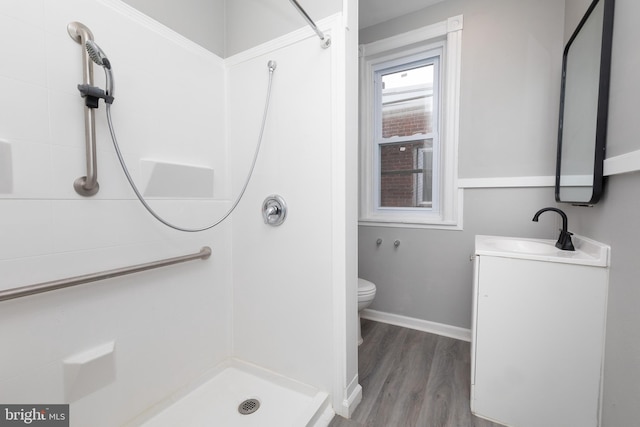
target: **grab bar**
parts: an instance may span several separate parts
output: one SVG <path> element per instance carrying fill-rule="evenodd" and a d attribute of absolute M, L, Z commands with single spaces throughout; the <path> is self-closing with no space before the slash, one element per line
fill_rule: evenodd
<path fill-rule="evenodd" d="M 131 266 L 78 276 L 21 287 L 0 291 L 0 302 L 23 297 L 93 282 L 125 275 L 189 261 L 197 259 L 205 260 L 209 258 L 212 252 L 210 247 L 205 246 L 197 253 L 160 260 Z"/>
<path fill-rule="evenodd" d="M 329 37 L 325 35 L 322 31 L 320 31 L 314 22 L 302 7 L 296 0 L 290 0 L 290 1 L 303 17 L 314 31 L 315 31 L 318 36 L 323 43 L 321 44 L 322 48 L 327 48 L 331 45 L 331 41 Z"/>
<path fill-rule="evenodd" d="M 87 175 L 82 177 L 77 178 L 74 182 L 74 188 L 77 193 L 86 197 L 95 195 L 99 189 L 99 185 L 97 181 L 96 131 L 95 128 L 95 114 L 94 109 L 85 104 L 84 111 L 86 151 L 86 161 Z M 85 47 L 87 40 L 93 40 L 93 34 L 84 24 L 77 22 L 70 22 L 67 27 L 68 33 L 73 40 L 82 45 L 83 77 L 83 85 L 93 86 L 94 79 L 93 72 L 93 61 L 89 58 L 88 53 Z"/>

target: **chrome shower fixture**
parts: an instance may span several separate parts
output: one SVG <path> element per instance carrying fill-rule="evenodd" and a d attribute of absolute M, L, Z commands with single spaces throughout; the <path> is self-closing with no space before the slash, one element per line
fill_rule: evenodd
<path fill-rule="evenodd" d="M 279 195 L 273 194 L 264 199 L 262 207 L 262 213 L 265 224 L 272 226 L 279 226 L 285 221 L 287 214 L 287 206 L 283 198 Z"/>
<path fill-rule="evenodd" d="M 108 69 L 111 69 L 111 65 L 104 52 L 95 42 L 94 40 L 87 40 L 85 43 L 85 47 L 87 51 L 90 58 L 98 65 L 103 66 Z"/>
<path fill-rule="evenodd" d="M 81 195 L 87 197 L 95 195 L 99 190 L 99 185 L 97 179 L 97 167 L 96 148 L 95 117 L 94 107 L 92 108 L 85 100 L 84 114 L 86 149 L 86 163 L 87 175 L 76 179 L 73 184 L 76 192 Z M 88 53 L 85 47 L 88 40 L 93 40 L 93 35 L 87 26 L 79 22 L 70 22 L 67 27 L 67 31 L 70 37 L 76 42 L 82 45 L 83 84 L 78 86 L 93 87 L 94 82 L 92 62 L 89 60 Z"/>
<path fill-rule="evenodd" d="M 97 181 L 97 167 L 95 121 L 95 110 L 98 106 L 100 99 L 104 99 L 107 104 L 113 103 L 114 86 L 111 65 L 103 51 L 93 40 L 93 35 L 89 28 L 79 22 L 70 22 L 67 27 L 67 32 L 74 41 L 82 45 L 83 77 L 83 83 L 77 86 L 81 96 L 85 101 L 84 115 L 86 148 L 86 161 L 87 175 L 76 179 L 74 183 L 74 188 L 77 193 L 86 197 L 95 195 L 99 190 L 99 185 Z M 106 81 L 106 91 L 94 86 L 93 62 L 103 67 Z"/>
<path fill-rule="evenodd" d="M 295 0 L 290 0 L 291 4 L 296 8 L 301 15 L 318 36 L 322 42 L 321 47 L 324 49 L 328 48 L 331 44 L 331 40 L 329 36 L 325 35 L 322 31 L 318 29 L 317 25 L 315 23 L 306 12 L 299 3 Z"/>
<path fill-rule="evenodd" d="M 100 98 L 104 99 L 106 103 L 111 104 L 113 103 L 114 87 L 114 80 L 110 62 L 103 50 L 92 40 L 87 40 L 85 43 L 85 47 L 90 58 L 94 62 L 98 65 L 102 66 L 105 72 L 106 86 L 105 92 L 95 87 L 91 95 L 99 99 Z M 81 93 L 84 93 L 82 89 L 80 89 Z M 93 108 L 97 108 L 97 106 Z"/>

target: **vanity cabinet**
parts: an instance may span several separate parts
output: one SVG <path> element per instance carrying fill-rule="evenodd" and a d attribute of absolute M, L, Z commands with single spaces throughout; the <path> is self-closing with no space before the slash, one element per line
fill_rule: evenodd
<path fill-rule="evenodd" d="M 474 299 L 471 383 L 471 409 L 474 414 L 507 426 L 522 427 L 594 427 L 600 425 L 600 416 L 608 275 L 608 246 L 602 263 L 588 259 L 586 265 L 579 260 L 580 256 L 551 251 L 541 255 L 526 245 L 520 247 L 513 243 L 518 239 L 510 239 L 510 245 L 495 244 L 495 236 L 477 236 L 474 270 Z M 579 237 L 573 239 L 579 252 L 584 243 Z"/>

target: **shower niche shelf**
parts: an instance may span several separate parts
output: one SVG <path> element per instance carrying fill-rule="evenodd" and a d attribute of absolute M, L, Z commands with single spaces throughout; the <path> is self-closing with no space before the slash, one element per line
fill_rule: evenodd
<path fill-rule="evenodd" d="M 194 165 L 182 164 L 150 159 L 142 159 L 140 162 L 142 179 L 145 184 L 143 194 L 145 197 L 174 198 L 209 198 L 213 197 L 214 171 L 212 168 Z"/>

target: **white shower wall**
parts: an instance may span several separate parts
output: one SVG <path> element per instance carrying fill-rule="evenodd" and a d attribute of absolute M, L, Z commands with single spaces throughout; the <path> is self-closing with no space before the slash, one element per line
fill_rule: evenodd
<path fill-rule="evenodd" d="M 333 38 L 332 48 L 322 49 L 317 35 L 305 28 L 228 58 L 229 141 L 234 191 L 238 190 L 248 169 L 258 133 L 268 82 L 267 62 L 276 61 L 270 106 L 261 150 L 251 183 L 233 218 L 233 350 L 235 357 L 264 367 L 332 394 L 334 410 L 345 415 L 350 404 L 360 396 L 357 381 L 356 324 L 357 316 L 355 254 L 356 231 L 355 197 L 347 197 L 355 187 L 357 169 L 347 167 L 350 159 L 355 167 L 356 138 L 347 130 L 345 114 L 347 99 L 345 90 L 346 44 L 342 15 L 338 14 L 320 21 L 319 27 Z M 276 228 L 264 224 L 261 214 L 262 201 L 271 194 L 279 194 L 286 202 L 288 210 L 286 221 Z M 345 253 L 355 260 L 350 264 Z"/>
<path fill-rule="evenodd" d="M 332 310 L 331 185 L 332 179 L 331 136 L 331 79 L 325 78 L 331 74 L 331 51 L 321 49 L 317 37 L 308 39 L 234 65 L 234 58 L 230 58 L 229 79 L 230 148 L 234 164 L 234 184 L 239 184 L 247 169 L 244 165 L 251 156 L 264 103 L 251 101 L 258 95 L 263 99 L 266 92 L 268 60 L 273 59 L 279 64 L 274 74 L 271 110 L 268 117 L 264 141 L 252 182 L 233 220 L 234 310 L 234 353 L 241 359 L 253 362 L 330 391 L 332 382 Z M 275 193 L 281 195 L 288 205 L 287 220 L 280 227 L 270 227 L 263 223 L 260 210 L 264 198 Z"/>
<path fill-rule="evenodd" d="M 245 360 L 332 394 L 332 406 L 345 416 L 361 394 L 357 382 L 356 311 L 356 120 L 346 121 L 356 98 L 347 96 L 345 75 L 356 76 L 357 37 L 344 26 L 340 13 L 318 24 L 332 35 L 333 46 L 325 51 L 309 27 L 223 60 L 116 0 L 18 0 L 0 2 L 0 36 L 12 42 L 0 44 L 0 71 L 0 136 L 4 153 L 11 153 L 11 183 L 0 187 L 0 290 L 194 252 L 208 244 L 214 251 L 210 259 L 1 303 L 0 339 L 4 343 L 0 368 L 0 403 L 71 403 L 72 425 L 120 426 L 190 384 L 230 357 Z M 267 87 L 267 60 L 277 60 L 271 107 L 255 175 L 232 220 L 206 233 L 186 234 L 173 231 L 154 221 L 135 200 L 121 172 L 110 141 L 102 104 L 96 115 L 100 192 L 92 198 L 81 197 L 72 190 L 73 180 L 85 174 L 83 105 L 75 86 L 81 82 L 81 47 L 68 36 L 65 28 L 71 20 L 86 23 L 113 64 L 116 86 L 113 117 L 118 137 L 133 174 L 141 182 L 140 158 L 213 169 L 213 197 L 200 198 L 164 197 L 151 202 L 167 219 L 190 226 L 202 226 L 224 213 L 244 181 L 257 140 Z M 272 192 L 284 196 L 291 210 L 283 226 L 274 229 L 263 224 L 259 205 Z M 75 379 L 65 362 L 107 346 L 98 371 L 90 362 Z M 105 87 L 101 68 L 95 67 L 97 86 Z"/>
<path fill-rule="evenodd" d="M 89 199 L 77 195 L 71 185 L 76 178 L 85 174 L 83 103 L 75 86 L 82 81 L 81 46 L 68 37 L 66 25 L 75 20 L 87 25 L 112 62 L 116 85 L 113 117 L 118 137 L 134 178 L 139 178 L 139 159 L 144 158 L 206 167 L 214 170 L 213 197 L 184 199 L 176 195 L 151 202 L 157 210 L 175 222 L 190 226 L 204 225 L 228 209 L 230 193 L 225 130 L 225 69 L 223 60 L 115 0 L 0 1 L 0 108 L 0 140 L 10 147 L 11 183 L 0 196 L 0 289 L 4 289 L 196 252 L 204 245 L 212 246 L 213 254 L 210 259 L 0 303 L 0 403 L 71 403 L 72 426 L 118 426 L 197 378 L 231 355 L 231 228 L 228 223 L 206 233 L 186 234 L 172 231 L 157 223 L 143 210 L 124 180 L 108 136 L 103 103 L 96 112 L 99 193 Z M 74 377 L 63 361 L 109 343 L 115 344 L 98 373 L 91 365 Z M 96 85 L 104 87 L 103 71 L 95 66 Z"/>

